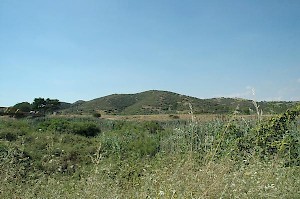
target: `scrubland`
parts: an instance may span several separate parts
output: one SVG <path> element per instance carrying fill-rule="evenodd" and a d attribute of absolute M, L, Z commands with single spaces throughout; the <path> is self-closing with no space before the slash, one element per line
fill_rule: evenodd
<path fill-rule="evenodd" d="M 243 118 L 236 112 L 221 119 L 205 120 L 201 121 L 191 112 L 188 121 L 184 121 L 179 118 L 163 121 L 136 121 L 112 120 L 89 117 L 51 117 L 16 119 L 4 117 L 0 118 L 0 179 L 0 198 L 300 198 L 300 131 L 299 122 L 300 106 L 280 114 L 263 119 L 259 113 L 255 117 Z"/>

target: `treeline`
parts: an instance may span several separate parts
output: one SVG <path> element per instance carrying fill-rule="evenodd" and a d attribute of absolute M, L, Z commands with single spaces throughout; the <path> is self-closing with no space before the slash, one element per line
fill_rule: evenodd
<path fill-rule="evenodd" d="M 36 115 L 44 115 L 49 113 L 53 113 L 61 108 L 61 103 L 58 99 L 54 99 L 46 98 L 48 99 L 43 98 L 39 97 L 41 98 L 35 98 L 32 103 L 26 102 L 17 103 L 17 104 L 11 107 L 6 108 L 1 114 L 2 115 L 7 115 L 15 117 L 21 117 L 26 116 L 31 114 Z"/>

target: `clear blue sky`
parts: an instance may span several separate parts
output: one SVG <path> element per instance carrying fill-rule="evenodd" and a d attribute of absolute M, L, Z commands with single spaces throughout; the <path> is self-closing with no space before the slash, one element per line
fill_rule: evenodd
<path fill-rule="evenodd" d="M 56 98 L 62 101 L 73 102 L 80 99 L 88 100 L 114 93 L 135 93 L 151 89 L 166 90 L 201 98 L 223 97 L 232 97 L 253 98 L 251 88 L 255 88 L 257 100 L 300 100 L 300 0 L 220 0 L 216 1 L 186 0 L 30 0 L 0 0 L 0 106 L 8 106 L 25 101 L 32 102 L 35 97 Z"/>

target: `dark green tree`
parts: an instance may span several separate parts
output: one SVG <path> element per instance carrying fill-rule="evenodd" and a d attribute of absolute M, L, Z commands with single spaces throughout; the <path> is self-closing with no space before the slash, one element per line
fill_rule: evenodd
<path fill-rule="evenodd" d="M 50 99 L 48 98 L 44 101 L 46 102 L 45 105 L 45 110 L 48 112 L 52 112 L 58 110 L 60 107 L 60 103 L 58 99 Z"/>
<path fill-rule="evenodd" d="M 35 98 L 33 104 L 32 102 L 32 106 L 33 110 L 40 111 L 44 113 L 48 112 L 52 112 L 59 109 L 60 107 L 60 103 L 58 99 L 53 99 L 47 98 L 46 100 L 43 98 Z"/>
<path fill-rule="evenodd" d="M 35 98 L 32 104 L 32 106 L 33 110 L 38 111 L 45 110 L 46 102 L 44 98 Z"/>
<path fill-rule="evenodd" d="M 22 112 L 30 112 L 32 109 L 32 107 L 30 103 L 26 102 L 20 102 L 22 103 L 18 103 L 12 107 L 16 108 L 14 109 L 18 109 Z"/>

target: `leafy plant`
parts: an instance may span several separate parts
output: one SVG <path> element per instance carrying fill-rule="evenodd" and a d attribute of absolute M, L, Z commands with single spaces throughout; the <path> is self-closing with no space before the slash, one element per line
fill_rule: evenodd
<path fill-rule="evenodd" d="M 39 124 L 39 129 L 41 129 L 59 132 L 64 133 L 71 133 L 80 135 L 88 137 L 93 137 L 97 135 L 101 132 L 101 130 L 95 123 L 88 121 L 73 121 L 73 122 L 67 119 L 63 119 L 62 118 L 58 119 L 49 119 Z"/>
<path fill-rule="evenodd" d="M 101 117 L 101 113 L 96 112 L 92 114 L 94 116 L 92 117 L 99 118 Z"/>
<path fill-rule="evenodd" d="M 282 157 L 286 156 L 290 159 L 288 164 L 292 163 L 299 165 L 300 159 L 300 155 L 299 150 L 300 146 L 299 137 L 300 137 L 299 132 L 294 128 L 297 128 L 296 119 L 300 114 L 300 106 L 293 109 L 288 110 L 284 113 L 273 117 L 267 121 L 259 125 L 256 130 L 255 142 L 258 149 L 262 156 L 270 156 L 279 155 Z"/>
<path fill-rule="evenodd" d="M 144 128 L 150 132 L 148 133 L 155 134 L 163 130 L 163 128 L 158 122 L 150 121 L 151 122 L 147 122 L 144 124 Z"/>

